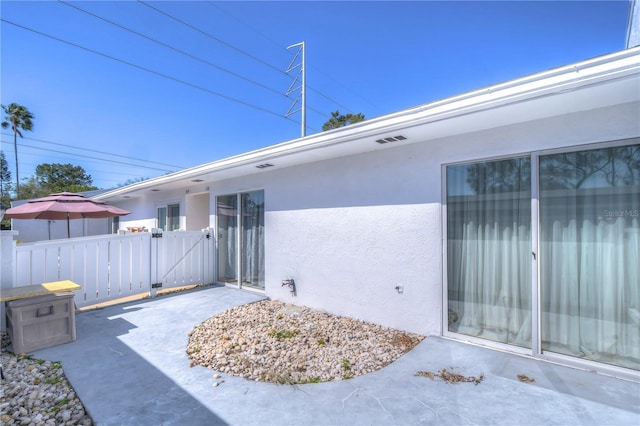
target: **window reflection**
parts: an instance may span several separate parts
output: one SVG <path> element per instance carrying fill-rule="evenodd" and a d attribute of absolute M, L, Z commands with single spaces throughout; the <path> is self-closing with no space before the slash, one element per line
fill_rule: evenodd
<path fill-rule="evenodd" d="M 545 350 L 638 369 L 640 354 L 640 145 L 627 146 L 540 156 L 540 265 L 542 346 Z"/>

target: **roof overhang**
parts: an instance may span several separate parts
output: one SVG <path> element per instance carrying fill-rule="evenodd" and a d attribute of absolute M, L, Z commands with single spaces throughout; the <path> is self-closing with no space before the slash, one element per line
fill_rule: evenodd
<path fill-rule="evenodd" d="M 193 182 L 212 184 L 218 181 L 339 157 L 385 149 L 402 144 L 418 143 L 524 122 L 631 102 L 640 101 L 640 47 L 638 47 L 529 76 L 380 117 L 332 130 L 289 141 L 140 182 L 106 192 L 94 198 L 110 200 L 135 197 L 156 189 L 168 190 L 183 188 Z M 397 135 L 404 139 L 396 140 Z"/>

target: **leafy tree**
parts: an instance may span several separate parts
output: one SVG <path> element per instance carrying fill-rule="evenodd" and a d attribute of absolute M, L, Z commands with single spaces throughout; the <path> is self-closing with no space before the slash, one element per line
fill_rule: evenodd
<path fill-rule="evenodd" d="M 545 190 L 576 189 L 587 187 L 602 187 L 606 186 L 615 187 L 636 185 L 640 183 L 640 145 L 625 146 L 564 153 L 540 157 L 540 188 Z M 529 158 L 519 158 L 473 164 L 468 167 L 466 180 L 472 191 L 476 194 L 484 194 L 519 191 L 530 187 L 531 164 Z"/>
<path fill-rule="evenodd" d="M 5 129 L 11 127 L 14 134 L 15 168 L 16 166 L 16 193 L 20 191 L 19 182 L 18 157 L 17 140 L 17 136 L 23 137 L 21 130 L 31 131 L 33 127 L 33 114 L 25 107 L 16 103 L 12 103 L 7 106 L 5 105 L 0 105 L 6 115 L 5 120 L 1 122 L 1 127 Z"/>
<path fill-rule="evenodd" d="M 74 192 L 78 192 L 94 190 L 99 188 L 92 185 L 92 177 L 80 166 L 73 166 L 72 164 L 44 163 L 37 166 L 34 174 L 23 186 L 19 194 L 20 199 L 34 198 L 65 191 Z"/>
<path fill-rule="evenodd" d="M 493 161 L 473 164 L 468 167 L 466 180 L 472 190 L 476 194 L 486 194 L 510 192 L 515 192 L 529 189 L 531 184 L 530 175 L 530 158 L 517 158 L 512 159 Z"/>
<path fill-rule="evenodd" d="M 11 189 L 11 173 L 9 169 L 8 164 L 5 157 L 4 152 L 0 151 L 0 198 L 6 206 L 10 198 L 9 193 Z"/>
<path fill-rule="evenodd" d="M 0 151 L 0 204 L 6 207 L 10 207 L 10 196 L 9 196 L 11 189 L 11 173 L 9 169 L 8 164 L 5 158 L 4 152 Z M 0 225 L 0 229 L 9 229 L 10 219 L 3 219 Z"/>
<path fill-rule="evenodd" d="M 609 186 L 613 187 L 635 185 L 640 183 L 640 145 L 631 145 L 623 147 L 617 147 L 559 154 L 543 158 L 540 163 L 541 189 L 576 189 L 591 186 Z"/>
<path fill-rule="evenodd" d="M 339 110 L 335 110 L 337 111 L 331 113 L 332 117 L 328 121 L 324 123 L 322 128 L 324 132 L 325 131 L 341 127 L 363 121 L 365 120 L 365 116 L 362 113 L 354 114 L 349 113 L 345 115 L 340 114 Z"/>

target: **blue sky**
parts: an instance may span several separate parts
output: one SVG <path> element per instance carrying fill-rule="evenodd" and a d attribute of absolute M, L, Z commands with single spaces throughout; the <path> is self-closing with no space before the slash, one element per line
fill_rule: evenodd
<path fill-rule="evenodd" d="M 307 68 L 307 134 L 318 133 L 333 111 L 360 113 L 372 118 L 505 81 L 624 49 L 629 3 L 622 1 L 453 2 L 419 1 L 290 2 L 128 1 L 1 1 L 0 103 L 21 103 L 35 115 L 33 132 L 26 132 L 19 142 L 20 178 L 30 177 L 41 162 L 70 163 L 84 167 L 99 188 L 110 188 L 131 179 L 148 178 L 297 138 L 301 135 L 300 113 L 284 118 L 295 97 L 284 96 L 293 78 L 284 72 L 297 51 L 286 47 L 305 40 Z M 1 148 L 14 172 L 13 136 L 3 129 Z"/>

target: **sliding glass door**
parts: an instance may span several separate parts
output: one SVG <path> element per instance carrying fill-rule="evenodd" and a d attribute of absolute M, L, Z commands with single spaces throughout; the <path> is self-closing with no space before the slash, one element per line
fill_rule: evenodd
<path fill-rule="evenodd" d="M 219 282 L 258 289 L 264 289 L 264 191 L 255 191 L 246 193 L 217 196 L 217 228 L 218 234 L 217 257 L 217 278 Z"/>
<path fill-rule="evenodd" d="M 238 241 L 238 221 L 237 194 L 217 197 L 216 213 L 217 221 L 217 235 L 218 239 L 217 248 L 217 281 L 223 283 L 237 283 L 238 279 L 238 255 L 237 251 Z"/>
<path fill-rule="evenodd" d="M 640 357 L 640 145 L 625 146 L 540 156 L 540 169 L 540 230 L 541 342 L 543 350 L 638 369 Z"/>
<path fill-rule="evenodd" d="M 452 166 L 447 168 L 447 191 L 448 327 L 450 331 L 530 348 L 531 334 L 531 196 L 530 159 L 525 157 Z"/>
<path fill-rule="evenodd" d="M 635 139 L 633 144 L 577 151 L 562 152 L 446 166 L 447 281 L 448 332 L 534 349 L 537 354 L 558 354 L 640 370 L 640 146 Z M 537 192 L 537 209 L 531 207 Z"/>
<path fill-rule="evenodd" d="M 250 287 L 258 289 L 264 289 L 264 208 L 264 191 L 256 191 L 254 192 L 240 194 L 241 202 L 242 230 L 241 254 L 241 285 L 245 287 Z"/>

